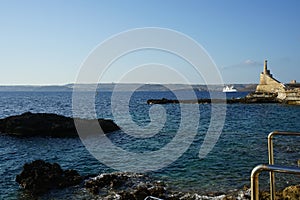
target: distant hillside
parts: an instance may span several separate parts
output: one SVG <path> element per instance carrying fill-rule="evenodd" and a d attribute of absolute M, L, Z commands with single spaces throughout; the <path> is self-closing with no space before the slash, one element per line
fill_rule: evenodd
<path fill-rule="evenodd" d="M 0 86 L 0 91 L 15 92 L 28 92 L 32 91 L 43 92 L 51 92 L 68 91 L 72 91 L 72 88 L 65 86 Z"/>
<path fill-rule="evenodd" d="M 248 91 L 250 92 L 254 92 L 256 89 L 257 84 L 233 84 L 236 89 L 241 92 L 245 92 L 243 91 L 248 92 Z"/>
<path fill-rule="evenodd" d="M 74 87 L 79 91 L 93 91 L 96 86 L 98 91 L 135 91 L 133 90 L 142 91 L 156 91 L 179 90 L 187 90 L 191 88 L 191 86 L 194 90 L 203 91 L 207 91 L 209 87 L 211 91 L 222 91 L 223 87 L 222 85 L 208 85 L 210 86 L 202 85 L 196 85 L 174 84 L 167 84 L 163 85 L 157 84 L 122 84 L 107 83 L 103 84 L 97 84 L 99 85 L 91 84 L 70 84 L 58 86 L 57 85 L 49 86 L 25 86 L 27 85 L 21 86 L 0 86 L 0 91 L 22 91 L 27 92 L 25 91 L 48 92 L 72 92 Z M 233 84 L 235 88 L 239 91 L 255 91 L 256 84 Z"/>

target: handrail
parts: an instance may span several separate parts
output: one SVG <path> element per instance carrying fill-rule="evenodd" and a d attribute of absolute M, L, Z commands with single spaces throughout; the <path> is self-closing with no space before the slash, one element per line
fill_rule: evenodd
<path fill-rule="evenodd" d="M 287 132 L 273 131 L 275 132 L 271 132 L 268 136 L 268 149 L 269 165 L 274 165 L 274 157 L 273 142 L 273 138 L 275 135 L 292 136 L 300 136 L 300 133 L 298 132 Z M 274 171 L 270 171 L 270 200 L 275 200 L 275 176 Z"/>
<path fill-rule="evenodd" d="M 300 174 L 300 168 L 298 167 L 288 167 L 276 165 L 258 165 L 252 170 L 251 175 L 251 200 L 259 200 L 259 174 L 263 171 L 275 172 L 282 173 L 296 174 Z M 270 193 L 270 197 L 272 196 Z M 274 196 L 275 198 L 275 195 Z"/>

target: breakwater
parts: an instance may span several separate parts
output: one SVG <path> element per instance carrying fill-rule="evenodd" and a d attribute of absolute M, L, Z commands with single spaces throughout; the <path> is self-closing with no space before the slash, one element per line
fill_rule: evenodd
<path fill-rule="evenodd" d="M 241 103 L 245 104 L 258 103 L 281 103 L 281 102 L 277 97 L 276 95 L 268 94 L 264 94 L 252 93 L 242 98 L 222 99 L 217 99 L 203 98 L 199 99 L 183 100 L 176 100 L 164 98 L 158 99 L 151 99 L 147 100 L 147 104 L 177 104 L 181 103 L 188 104 L 207 104 L 214 103 L 218 104 L 219 103 L 236 104 Z"/>

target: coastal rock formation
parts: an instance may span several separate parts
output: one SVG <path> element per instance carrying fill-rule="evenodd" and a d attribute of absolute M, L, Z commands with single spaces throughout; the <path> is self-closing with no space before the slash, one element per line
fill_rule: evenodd
<path fill-rule="evenodd" d="M 62 137 L 74 137 L 78 136 L 74 122 L 73 118 L 63 116 L 55 114 L 43 113 L 35 113 L 27 112 L 21 115 L 11 116 L 0 120 L 0 133 L 4 133 L 9 134 L 23 136 L 39 136 Z M 77 123 L 81 123 L 81 125 L 87 127 L 94 126 L 99 123 L 104 133 L 112 132 L 121 129 L 111 120 L 103 119 L 99 119 L 97 124 L 97 120 L 76 119 Z"/>
<path fill-rule="evenodd" d="M 79 190 L 81 190 L 83 185 L 88 195 L 78 199 L 99 199 L 122 200 L 153 200 L 151 199 L 157 200 L 161 199 L 168 200 L 196 200 L 200 199 L 219 200 L 251 200 L 251 192 L 249 188 L 245 186 L 242 190 L 233 190 L 226 193 L 221 193 L 215 192 L 204 195 L 196 192 L 190 192 L 174 191 L 168 186 L 164 182 L 156 180 L 144 174 L 137 173 L 121 172 L 106 173 L 95 176 L 90 175 L 85 177 L 79 175 L 77 171 L 73 170 L 64 170 L 56 163 L 51 164 L 41 160 L 37 160 L 23 165 L 23 170 L 21 174 L 17 175 L 16 180 L 25 191 L 35 195 L 32 197 L 37 198 L 52 189 L 61 189 L 72 186 L 80 185 Z M 284 199 L 291 200 L 300 199 L 300 185 L 290 186 L 281 191 L 276 192 L 276 199 Z M 260 192 L 260 200 L 270 200 L 270 192 Z M 82 184 L 85 178 L 85 183 Z"/>
<path fill-rule="evenodd" d="M 56 163 L 51 164 L 46 162 L 42 160 L 36 160 L 23 166 L 23 170 L 20 174 L 16 176 L 16 180 L 20 185 L 21 187 L 35 194 L 38 194 L 46 192 L 51 189 L 63 188 L 80 184 L 83 180 L 83 177 L 80 176 L 77 171 L 73 170 L 62 170 L 60 166 Z"/>
<path fill-rule="evenodd" d="M 114 172 L 116 173 L 102 174 L 86 181 L 85 186 L 88 190 L 95 195 L 100 195 L 108 197 L 108 199 L 126 199 L 137 200 L 144 199 L 147 197 L 153 196 L 157 198 L 161 198 L 166 199 L 167 196 L 165 184 L 159 181 L 155 181 L 151 179 L 147 176 L 143 174 L 132 173 L 122 172 Z"/>

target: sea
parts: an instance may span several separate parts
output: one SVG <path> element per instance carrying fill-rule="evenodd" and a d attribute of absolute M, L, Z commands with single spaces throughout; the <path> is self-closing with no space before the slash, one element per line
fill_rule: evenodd
<path fill-rule="evenodd" d="M 165 146 L 174 139 L 181 126 L 182 118 L 187 117 L 187 121 L 192 123 L 197 122 L 197 129 L 186 150 L 180 154 L 178 158 L 160 168 L 145 172 L 150 176 L 166 182 L 169 187 L 178 191 L 192 191 L 202 194 L 225 192 L 241 189 L 245 186 L 250 186 L 250 177 L 251 171 L 256 165 L 268 163 L 267 138 L 268 134 L 273 131 L 300 131 L 300 106 L 295 106 L 276 104 L 229 104 L 225 105 L 226 116 L 219 136 L 213 147 L 205 157 L 199 157 L 199 151 L 211 123 L 218 123 L 217 119 L 212 119 L 212 104 L 206 104 L 193 105 L 194 110 L 190 110 L 186 113 L 181 113 L 181 104 L 167 104 L 155 108 L 164 109 L 165 122 L 157 121 L 159 130 L 153 129 L 152 137 L 139 138 L 131 136 L 128 132 L 136 127 L 145 128 L 156 116 L 151 115 L 151 107 L 156 106 L 147 104 L 147 99 L 159 99 L 163 98 L 172 99 L 177 98 L 172 91 L 158 91 L 114 92 L 115 100 L 121 104 L 130 94 L 128 105 L 129 112 L 118 112 L 119 115 L 130 115 L 128 116 L 115 116 L 111 99 L 113 95 L 112 91 L 95 92 L 95 107 L 97 118 L 114 119 L 118 125 L 118 120 L 123 119 L 122 124 L 126 126 L 126 120 L 132 121 L 128 125 L 126 131 L 122 130 L 109 134 L 109 138 L 114 144 L 125 151 L 142 152 L 156 151 Z M 39 159 L 60 164 L 63 169 L 75 169 L 82 175 L 107 173 L 119 170 L 96 158 L 85 146 L 80 138 L 21 137 L 0 134 L 0 199 L 32 199 L 19 186 L 15 180 L 16 176 L 21 173 L 23 165 L 34 160 Z M 11 92 L 0 92 L 0 118 L 21 114 L 25 112 L 40 113 L 54 113 L 70 117 L 74 116 L 72 105 L 72 92 L 66 91 L 57 92 L 53 91 L 49 92 L 35 91 Z M 284 137 L 278 136 L 274 139 L 275 163 L 288 166 L 296 166 L 300 156 L 300 137 Z M 74 187 L 52 192 L 38 198 L 40 199 L 88 199 L 86 191 L 80 187 Z M 276 185 L 278 189 L 294 184 L 299 184 L 299 176 L 276 174 Z M 260 177 L 260 189 L 268 190 L 268 173 L 262 173 Z M 227 98 L 243 98 L 248 92 L 227 93 Z M 76 113 L 76 117 L 87 118 L 93 118 L 86 108 L 80 113 Z M 209 98 L 211 94 L 204 91 L 195 91 L 197 98 Z M 190 99 L 182 90 L 181 98 Z M 189 134 L 189 126 L 185 126 L 184 133 Z M 149 163 L 146 156 L 141 165 Z M 167 161 L 172 152 L 163 156 Z M 99 151 L 104 150 L 99 144 Z M 82 92 L 83 98 L 86 93 Z"/>

